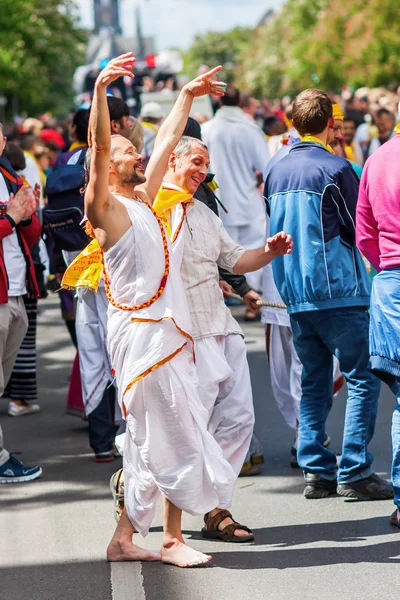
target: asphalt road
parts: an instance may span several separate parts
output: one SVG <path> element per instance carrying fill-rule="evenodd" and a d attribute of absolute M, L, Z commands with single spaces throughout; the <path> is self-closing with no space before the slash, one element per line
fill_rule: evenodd
<path fill-rule="evenodd" d="M 74 352 L 61 319 L 58 304 L 53 297 L 43 302 L 38 335 L 39 359 L 40 414 L 16 419 L 6 416 L 7 400 L 0 401 L 0 417 L 8 449 L 21 452 L 23 463 L 43 466 L 43 478 L 28 484 L 0 486 L 0 600 L 243 600 L 317 600 L 367 600 L 396 597 L 398 588 L 396 564 L 400 562 L 400 531 L 389 527 L 388 516 L 392 510 L 392 502 L 345 502 L 340 496 L 312 502 L 302 497 L 302 475 L 289 467 L 289 452 L 292 434 L 281 417 L 272 398 L 264 350 L 263 327 L 259 324 L 246 326 L 247 344 L 252 375 L 257 421 L 257 435 L 264 446 L 266 461 L 262 475 L 238 480 L 233 508 L 234 517 L 254 529 L 257 542 L 251 546 L 202 541 L 199 537 L 201 518 L 184 516 L 185 536 L 195 548 L 213 554 L 213 568 L 184 570 L 155 563 L 109 565 L 105 559 L 105 549 L 114 529 L 109 483 L 110 475 L 121 463 L 97 464 L 92 461 L 85 422 L 65 414 L 65 401 L 70 370 Z M 390 469 L 390 423 L 394 399 L 385 388 L 382 393 L 375 437 L 371 445 L 377 472 L 387 477 Z M 346 395 L 342 392 L 336 400 L 327 427 L 335 450 L 339 451 Z M 142 544 L 151 549 L 159 550 L 161 538 L 161 514 L 158 510 L 152 531 Z"/>

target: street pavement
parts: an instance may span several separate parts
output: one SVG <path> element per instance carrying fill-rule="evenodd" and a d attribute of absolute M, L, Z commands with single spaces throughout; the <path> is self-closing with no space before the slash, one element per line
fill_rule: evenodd
<path fill-rule="evenodd" d="M 155 563 L 109 565 L 105 559 L 105 549 L 115 527 L 109 481 L 111 475 L 120 465 L 120 459 L 110 464 L 94 464 L 88 443 L 87 427 L 83 421 L 65 414 L 65 402 L 74 350 L 61 318 L 56 296 L 41 302 L 38 337 L 39 359 L 40 414 L 18 418 L 7 417 L 7 399 L 0 401 L 0 417 L 7 449 L 21 453 L 19 458 L 28 465 L 39 464 L 43 469 L 42 478 L 29 484 L 0 486 L 0 600 L 313 600 L 369 600 L 396 597 L 398 565 L 400 561 L 400 531 L 388 525 L 388 517 L 394 508 L 392 502 L 346 502 L 340 497 L 309 501 L 302 497 L 303 483 L 301 473 L 288 467 L 292 433 L 282 419 L 272 397 L 264 348 L 264 332 L 261 324 L 244 325 L 252 377 L 256 414 L 256 432 L 264 447 L 266 462 L 261 475 L 238 480 L 233 508 L 234 517 L 252 528 L 256 536 L 255 544 L 243 545 L 204 541 L 200 537 L 201 517 L 184 516 L 184 536 L 193 547 L 213 555 L 213 567 L 186 570 Z M 390 424 L 394 401 L 389 391 L 383 388 L 374 440 L 371 445 L 377 473 L 389 478 L 391 453 L 390 442 Z M 339 453 L 346 395 L 342 391 L 335 401 L 327 426 L 334 449 Z M 162 517 L 159 507 L 151 532 L 144 541 L 135 535 L 135 542 L 153 550 L 160 549 Z M 241 314 L 242 308 L 233 308 L 235 314 Z"/>

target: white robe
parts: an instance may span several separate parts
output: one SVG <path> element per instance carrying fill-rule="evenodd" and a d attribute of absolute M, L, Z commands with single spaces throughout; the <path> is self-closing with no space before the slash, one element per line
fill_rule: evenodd
<path fill-rule="evenodd" d="M 223 455 L 220 447 L 207 430 L 207 412 L 203 407 L 199 398 L 193 356 L 190 318 L 180 274 L 180 265 L 170 248 L 170 272 L 164 292 L 150 307 L 128 312 L 110 305 L 108 313 L 108 348 L 116 375 L 120 403 L 127 420 L 127 431 L 124 450 L 125 502 L 129 518 L 137 531 L 147 535 L 154 514 L 156 501 L 161 493 L 181 509 L 192 514 L 206 513 L 216 507 L 230 507 L 235 481 L 235 474 Z M 118 200 L 123 202 L 133 225 L 105 255 L 105 260 L 113 297 L 116 303 L 132 306 L 145 302 L 157 292 L 164 273 L 165 258 L 159 225 L 146 204 L 119 196 Z"/>

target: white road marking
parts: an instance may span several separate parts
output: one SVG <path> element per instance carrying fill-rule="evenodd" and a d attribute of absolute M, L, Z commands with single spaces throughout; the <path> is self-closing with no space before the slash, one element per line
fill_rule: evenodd
<path fill-rule="evenodd" d="M 143 584 L 143 576 L 140 562 L 111 562 L 111 578 L 112 600 L 145 600 L 145 596 Z"/>

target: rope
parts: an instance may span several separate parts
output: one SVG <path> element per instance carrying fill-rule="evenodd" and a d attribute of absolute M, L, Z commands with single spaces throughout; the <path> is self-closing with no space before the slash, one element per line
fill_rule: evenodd
<path fill-rule="evenodd" d="M 287 309 L 286 305 L 281 303 L 276 303 L 268 301 L 263 300 L 257 300 L 256 304 L 261 307 L 270 307 L 280 309 Z M 243 298 L 239 295 L 234 293 L 230 293 L 225 296 L 237 300 L 243 303 L 244 302 Z"/>

